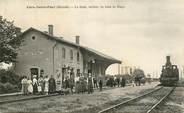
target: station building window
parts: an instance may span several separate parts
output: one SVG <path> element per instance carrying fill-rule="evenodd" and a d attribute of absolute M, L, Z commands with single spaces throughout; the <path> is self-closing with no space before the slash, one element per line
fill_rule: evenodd
<path fill-rule="evenodd" d="M 73 60 L 73 50 L 70 50 L 70 60 Z"/>
<path fill-rule="evenodd" d="M 66 56 L 66 52 L 65 48 L 62 48 L 62 58 L 66 59 L 65 58 Z"/>
<path fill-rule="evenodd" d="M 77 76 L 80 76 L 80 69 L 77 69 Z"/>
<path fill-rule="evenodd" d="M 78 51 L 77 53 L 77 61 L 81 60 L 80 59 L 80 55 Z"/>

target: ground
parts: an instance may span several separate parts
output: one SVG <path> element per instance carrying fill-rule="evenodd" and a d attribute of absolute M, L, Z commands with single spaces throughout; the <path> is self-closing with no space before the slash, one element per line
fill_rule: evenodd
<path fill-rule="evenodd" d="M 170 95 L 165 103 L 157 109 L 156 109 L 155 113 L 184 113 L 184 87 L 176 87 L 172 94 Z"/>
<path fill-rule="evenodd" d="M 139 95 L 141 93 L 145 92 L 154 88 L 158 83 L 154 83 L 150 84 L 146 84 L 145 86 L 135 86 L 137 87 L 128 86 L 124 88 L 116 88 L 105 90 L 101 92 L 100 93 L 97 89 L 93 94 L 78 94 L 57 96 L 39 99 L 26 101 L 19 102 L 13 103 L 4 104 L 0 106 L 0 111 L 5 112 L 52 112 L 81 112 L 79 113 L 84 112 L 84 113 L 89 112 L 93 113 L 98 111 L 102 109 L 110 106 L 122 100 L 126 100 L 130 98 L 132 98 Z"/>

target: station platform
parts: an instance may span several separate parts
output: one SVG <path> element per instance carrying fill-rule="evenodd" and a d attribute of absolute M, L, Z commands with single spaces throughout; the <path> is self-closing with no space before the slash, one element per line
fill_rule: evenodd
<path fill-rule="evenodd" d="M 14 93 L 10 93 L 4 94 L 0 94 L 0 97 L 15 96 L 17 96 L 22 94 L 22 92 L 16 92 Z M 109 87 L 105 86 L 104 88 L 103 86 L 103 90 L 114 89 L 119 87 L 115 86 L 117 87 Z M 93 87 L 94 91 L 98 91 L 100 89 L 98 88 L 94 88 Z M 131 84 L 126 84 L 126 86 L 131 86 Z"/>
<path fill-rule="evenodd" d="M 21 92 L 17 92 L 13 93 L 3 94 L 0 94 L 0 97 L 12 96 L 21 95 L 23 93 Z"/>

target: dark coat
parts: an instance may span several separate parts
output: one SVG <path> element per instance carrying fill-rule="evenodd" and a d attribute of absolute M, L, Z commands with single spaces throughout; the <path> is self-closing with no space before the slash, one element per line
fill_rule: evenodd
<path fill-rule="evenodd" d="M 50 78 L 49 81 L 49 93 L 54 93 L 56 89 L 56 83 L 54 78 Z"/>

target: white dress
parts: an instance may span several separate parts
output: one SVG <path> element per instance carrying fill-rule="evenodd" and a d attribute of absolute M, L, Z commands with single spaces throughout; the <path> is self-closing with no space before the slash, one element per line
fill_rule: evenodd
<path fill-rule="evenodd" d="M 33 90 L 32 81 L 30 80 L 27 81 L 28 87 L 28 91 L 29 93 L 33 93 Z"/>
<path fill-rule="evenodd" d="M 49 90 L 49 78 L 45 78 L 44 81 L 45 83 L 44 92 L 48 92 Z"/>
<path fill-rule="evenodd" d="M 56 75 L 56 80 L 55 78 L 56 82 L 56 91 L 61 91 L 62 83 L 62 79 L 59 72 L 57 72 Z"/>
<path fill-rule="evenodd" d="M 41 92 L 42 91 L 41 86 L 40 82 L 39 84 L 38 82 L 38 92 Z"/>
<path fill-rule="evenodd" d="M 61 87 L 62 87 L 61 83 L 62 83 L 59 77 L 56 81 L 56 91 L 61 91 Z"/>
<path fill-rule="evenodd" d="M 33 78 L 33 87 L 35 84 L 38 85 L 37 83 L 37 79 L 35 78 Z"/>
<path fill-rule="evenodd" d="M 26 88 L 27 84 L 27 79 L 25 77 L 24 80 L 23 78 L 21 82 L 22 86 L 22 93 L 25 94 L 26 94 L 27 90 L 27 86 Z"/>

